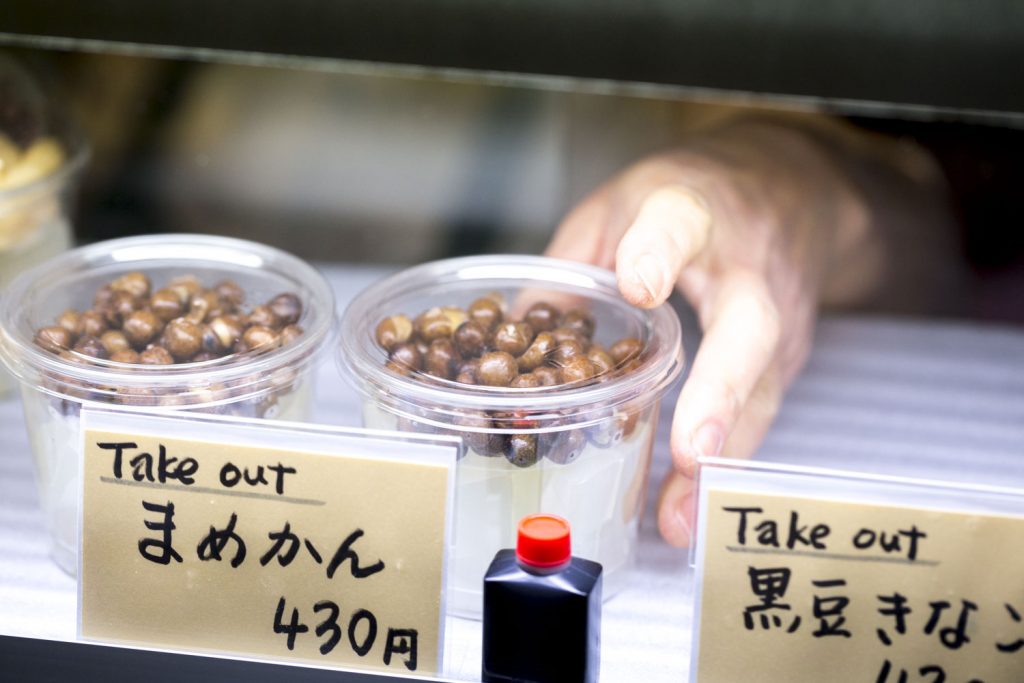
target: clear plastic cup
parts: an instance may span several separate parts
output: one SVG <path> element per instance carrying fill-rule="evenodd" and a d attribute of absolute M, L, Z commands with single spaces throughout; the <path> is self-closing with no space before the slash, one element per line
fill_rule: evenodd
<path fill-rule="evenodd" d="M 286 252 L 244 240 L 198 235 L 172 234 L 128 238 L 99 243 L 64 253 L 19 276 L 4 293 L 0 305 L 0 359 L 20 382 L 21 394 L 41 502 L 52 538 L 54 559 L 71 575 L 77 567 L 77 528 L 80 446 L 79 417 L 82 406 L 141 406 L 294 421 L 310 419 L 313 368 L 323 349 L 330 347 L 334 326 L 334 301 L 330 285 L 313 267 Z M 207 288 L 224 279 L 232 279 L 244 290 L 247 305 L 262 303 L 283 292 L 294 292 L 304 304 L 299 324 L 305 331 L 297 340 L 269 352 L 236 354 L 213 360 L 172 365 L 131 365 L 96 359 L 81 363 L 50 353 L 32 341 L 37 328 L 51 325 L 65 309 L 89 310 L 96 290 L 122 274 L 143 271 L 157 288 L 176 276 L 193 275 Z"/>
<path fill-rule="evenodd" d="M 518 520 L 529 513 L 554 513 L 569 519 L 573 529 L 573 553 L 604 565 L 607 597 L 618 590 L 633 559 L 661 397 L 678 377 L 684 364 L 678 316 L 667 305 L 648 310 L 632 307 L 620 297 L 612 272 L 581 264 L 531 256 L 482 256 L 438 261 L 409 269 L 366 289 L 350 305 L 342 318 L 339 363 L 363 398 L 363 420 L 365 427 L 441 433 L 463 437 L 464 446 L 457 470 L 455 539 L 449 595 L 453 611 L 466 617 L 479 615 L 482 579 L 496 551 L 514 546 Z M 597 380 L 561 387 L 522 389 L 469 386 L 425 376 L 406 376 L 385 367 L 387 353 L 376 343 L 375 328 L 383 317 L 401 313 L 411 318 L 434 306 L 468 307 L 476 298 L 499 293 L 513 310 L 524 309 L 529 301 L 546 300 L 562 308 L 587 308 L 596 323 L 594 341 L 608 347 L 619 338 L 634 337 L 642 342 L 641 362 L 626 371 L 615 371 Z M 512 435 L 535 435 L 539 460 L 522 468 L 496 451 Z"/>
<path fill-rule="evenodd" d="M 44 173 L 45 168 L 38 169 L 43 175 L 26 183 L 7 186 L 0 182 L 0 293 L 20 273 L 70 248 L 72 241 L 72 229 L 69 215 L 74 191 L 80 171 L 87 157 L 87 152 L 83 144 L 65 140 L 62 146 L 64 158 L 55 169 Z M 15 387 L 14 379 L 0 367 L 0 398 Z M 59 144 L 51 141 L 42 144 Z"/>

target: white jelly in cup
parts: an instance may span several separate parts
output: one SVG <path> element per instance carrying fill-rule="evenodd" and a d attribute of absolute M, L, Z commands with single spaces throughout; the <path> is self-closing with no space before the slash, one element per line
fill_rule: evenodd
<path fill-rule="evenodd" d="M 313 267 L 283 251 L 248 241 L 203 235 L 171 234 L 110 240 L 70 251 L 18 276 L 0 299 L 0 358 L 19 383 L 42 507 L 52 536 L 54 558 L 65 571 L 75 573 L 77 553 L 77 509 L 80 485 L 80 411 L 83 406 L 141 406 L 303 422 L 310 418 L 313 368 L 322 351 L 330 346 L 334 324 L 334 300 L 329 284 Z M 83 363 L 47 351 L 33 342 L 36 329 L 52 325 L 65 309 L 88 310 L 98 289 L 120 276 L 135 271 L 146 274 L 156 290 L 177 276 L 194 276 L 206 288 L 231 279 L 245 292 L 245 308 L 264 303 L 280 293 L 293 292 L 303 304 L 299 324 L 305 332 L 292 342 L 268 352 L 228 355 L 214 360 L 168 365 L 130 365 L 92 358 Z"/>
<path fill-rule="evenodd" d="M 604 567 L 607 597 L 618 590 L 633 559 L 661 397 L 679 376 L 683 363 L 679 317 L 666 305 L 646 310 L 629 305 L 620 297 L 612 272 L 572 262 L 529 256 L 480 256 L 439 261 L 411 268 L 366 289 L 350 305 L 343 316 L 338 358 L 343 370 L 363 396 L 363 420 L 365 427 L 454 434 L 465 439 L 457 473 L 455 544 L 449 595 L 452 610 L 467 617 L 479 615 L 482 579 L 496 551 L 514 546 L 517 521 L 527 514 L 542 512 L 567 517 L 574 530 L 573 554 L 600 562 Z M 408 376 L 385 367 L 387 354 L 374 337 L 377 324 L 386 316 L 403 314 L 411 319 L 430 308 L 449 306 L 465 309 L 477 298 L 495 295 L 506 302 L 511 320 L 532 301 L 547 301 L 564 311 L 574 307 L 588 311 L 595 324 L 593 341 L 607 347 L 623 337 L 641 341 L 640 362 L 625 371 L 612 372 L 596 380 L 572 385 L 524 389 L 470 386 L 423 376 Z M 534 435 L 537 440 L 537 459 L 528 466 L 519 466 L 493 448 L 491 438 L 508 439 L 513 435 Z"/>

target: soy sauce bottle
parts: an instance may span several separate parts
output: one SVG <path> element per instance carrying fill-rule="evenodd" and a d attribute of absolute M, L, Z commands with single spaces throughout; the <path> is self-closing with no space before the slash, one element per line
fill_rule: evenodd
<path fill-rule="evenodd" d="M 499 550 L 484 577 L 482 681 L 487 682 L 528 681 L 534 683 L 589 683 L 598 681 L 599 669 L 602 568 L 599 563 L 571 556 L 569 522 L 555 515 L 538 514 L 525 517 L 519 523 L 516 549 Z"/>

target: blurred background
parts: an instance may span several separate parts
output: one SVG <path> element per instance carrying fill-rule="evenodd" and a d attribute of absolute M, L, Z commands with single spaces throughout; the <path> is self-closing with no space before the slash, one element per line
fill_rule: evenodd
<path fill-rule="evenodd" d="M 735 107 L 820 112 L 848 119 L 860 127 L 915 141 L 933 154 L 946 176 L 959 229 L 954 238 L 971 277 L 961 297 L 933 306 L 928 312 L 981 319 L 1024 321 L 1024 237 L 1019 210 L 1024 171 L 1024 108 L 1007 84 L 1022 82 L 1012 3 L 986 2 L 972 17 L 918 2 L 917 14 L 862 1 L 877 16 L 844 15 L 839 3 L 824 3 L 829 12 L 792 0 L 788 12 L 765 13 L 744 2 L 730 3 L 733 13 L 715 25 L 715 9 L 709 3 L 595 3 L 587 13 L 578 2 L 557 2 L 547 10 L 527 2 L 519 13 L 501 3 L 441 2 L 429 13 L 416 3 L 398 3 L 390 11 L 364 3 L 346 3 L 300 2 L 289 7 L 261 0 L 242 12 L 222 2 L 173 4 L 178 12 L 106 0 L 87 12 L 66 2 L 21 3 L 0 24 L 0 49 L 32 74 L 80 127 L 92 148 L 79 193 L 74 228 L 79 243 L 145 232 L 184 231 L 234 235 L 273 244 L 315 261 L 410 264 L 456 254 L 541 251 L 564 213 L 592 189 L 643 156 L 673 147 Z M 907 312 L 895 296 L 871 303 L 872 310 Z M 814 58 L 825 47 L 832 58 Z"/>

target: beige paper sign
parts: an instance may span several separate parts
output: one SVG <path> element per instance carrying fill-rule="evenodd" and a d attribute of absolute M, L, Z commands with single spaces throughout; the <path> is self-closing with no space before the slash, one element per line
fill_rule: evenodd
<path fill-rule="evenodd" d="M 838 681 L 872 683 L 1019 683 L 1024 677 L 1024 518 L 946 512 L 909 507 L 838 502 L 710 489 L 707 493 L 707 519 L 700 608 L 697 680 L 702 683 Z"/>
<path fill-rule="evenodd" d="M 87 430 L 85 440 L 79 631 L 84 638 L 211 652 L 240 653 L 276 659 L 302 660 L 328 666 L 359 667 L 426 674 L 439 671 L 446 517 L 450 465 L 357 457 L 268 446 L 230 445 L 209 441 Z"/>

